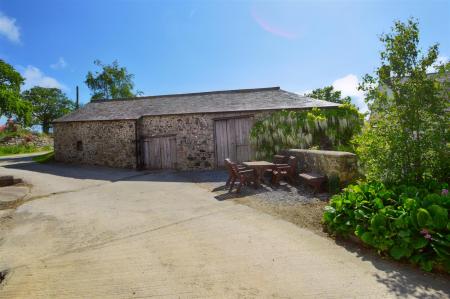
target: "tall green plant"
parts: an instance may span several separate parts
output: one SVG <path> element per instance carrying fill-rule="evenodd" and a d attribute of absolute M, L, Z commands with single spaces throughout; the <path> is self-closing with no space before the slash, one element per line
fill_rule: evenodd
<path fill-rule="evenodd" d="M 250 139 L 256 150 L 256 154 L 257 158 L 269 159 L 281 150 L 288 148 L 306 148 L 317 147 L 321 149 L 339 149 L 345 147 L 349 148 L 351 139 L 356 133 L 360 132 L 363 122 L 363 117 L 353 105 L 346 103 L 335 109 L 319 109 L 315 108 L 309 111 L 282 111 L 276 112 L 263 120 L 256 122 L 251 131 Z"/>
<path fill-rule="evenodd" d="M 357 153 L 369 180 L 379 180 L 389 182 L 399 182 L 418 183 L 431 177 L 440 180 L 446 180 L 450 172 L 449 145 L 449 120 L 448 116 L 449 98 L 449 83 L 450 64 L 438 66 L 439 73 L 431 75 L 426 72 L 435 65 L 438 55 L 438 45 L 433 45 L 424 54 L 419 47 L 419 30 L 417 21 L 411 19 L 404 23 L 396 21 L 390 33 L 383 35 L 380 39 L 384 45 L 384 49 L 381 53 L 381 65 L 376 71 L 374 76 L 366 75 L 360 88 L 366 92 L 367 96 L 366 100 L 370 110 L 370 119 L 362 134 L 356 138 L 357 148 Z"/>

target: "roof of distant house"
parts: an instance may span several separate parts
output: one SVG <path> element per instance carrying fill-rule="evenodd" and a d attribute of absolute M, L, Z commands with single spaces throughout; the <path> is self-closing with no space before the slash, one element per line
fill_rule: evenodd
<path fill-rule="evenodd" d="M 267 88 L 245 89 L 179 94 L 140 97 L 124 99 L 100 100 L 94 100 L 77 110 L 54 121 L 56 122 L 96 121 L 109 120 L 130 120 L 137 119 L 143 116 L 172 115 L 202 113 L 237 112 L 265 110 L 296 109 L 306 109 L 316 107 L 322 108 L 335 107 L 339 106 L 339 104 L 311 98 L 303 96 L 283 90 L 278 87 L 271 87 Z"/>

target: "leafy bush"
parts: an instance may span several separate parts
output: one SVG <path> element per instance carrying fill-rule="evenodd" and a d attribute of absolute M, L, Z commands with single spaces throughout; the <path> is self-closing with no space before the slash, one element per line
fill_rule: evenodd
<path fill-rule="evenodd" d="M 366 74 L 360 87 L 366 94 L 366 99 L 370 112 L 369 121 L 362 134 L 355 138 L 358 156 L 368 180 L 379 180 L 392 183 L 419 183 L 430 177 L 443 181 L 447 179 L 450 172 L 450 161 L 449 157 L 450 141 L 450 120 L 449 115 L 450 91 L 450 62 L 438 66 L 438 59 L 439 53 L 437 44 L 432 45 L 425 53 L 419 48 L 419 32 L 417 20 L 411 19 L 406 23 L 396 22 L 391 33 L 382 35 L 380 39 L 384 45 L 384 50 L 380 52 L 381 63 L 373 76 Z M 434 74 L 428 74 L 427 70 L 433 66 L 439 71 Z"/>
<path fill-rule="evenodd" d="M 18 154 L 29 153 L 52 150 L 52 147 L 48 146 L 42 147 L 36 147 L 35 145 L 31 144 L 21 144 L 23 145 L 4 146 L 0 146 L 0 156 L 11 155 Z"/>
<path fill-rule="evenodd" d="M 425 186 L 419 187 L 405 185 L 389 188 L 381 183 L 361 183 L 357 185 L 350 185 L 340 194 L 333 197 L 325 210 L 323 218 L 325 224 L 332 233 L 344 236 L 354 235 L 367 244 L 375 248 L 381 253 L 386 253 L 398 260 L 406 259 L 427 271 L 431 271 L 435 267 L 441 267 L 450 273 L 450 225 L 449 220 L 450 198 L 447 184 L 439 184 L 432 181 Z"/>
<path fill-rule="evenodd" d="M 286 148 L 307 148 L 336 149 L 340 146 L 345 146 L 349 148 L 352 137 L 356 134 L 360 132 L 363 124 L 363 117 L 358 111 L 356 107 L 348 103 L 346 103 L 335 109 L 322 109 L 315 108 L 309 111 L 284 111 L 276 112 L 267 118 L 256 123 L 251 130 L 250 138 L 252 143 L 256 148 L 256 154 L 257 158 L 271 159 L 273 155 Z"/>
<path fill-rule="evenodd" d="M 0 131 L 0 142 L 5 141 L 12 138 L 17 137 L 24 137 L 33 135 L 33 132 L 27 129 L 22 128 L 22 127 L 17 125 L 14 130 L 6 130 Z"/>

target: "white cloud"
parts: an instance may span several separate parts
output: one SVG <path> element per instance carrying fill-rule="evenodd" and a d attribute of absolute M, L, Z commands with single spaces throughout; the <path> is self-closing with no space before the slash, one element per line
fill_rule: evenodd
<path fill-rule="evenodd" d="M 432 73 L 437 72 L 437 68 L 436 67 L 445 63 L 449 62 L 449 58 L 446 56 L 438 56 L 438 57 L 434 65 L 427 68 L 427 73 Z"/>
<path fill-rule="evenodd" d="M 66 67 L 67 67 L 68 64 L 67 63 L 63 57 L 60 57 L 56 63 L 50 65 L 51 68 L 56 70 L 57 69 L 62 69 Z"/>
<path fill-rule="evenodd" d="M 4 36 L 8 39 L 13 42 L 18 43 L 20 42 L 20 32 L 19 28 L 16 24 L 16 20 L 7 16 L 0 12 L 0 35 Z"/>
<path fill-rule="evenodd" d="M 67 87 L 53 78 L 45 75 L 41 70 L 34 66 L 29 65 L 23 70 L 22 75 L 25 79 L 25 83 L 22 88 L 25 90 L 36 86 L 52 88 L 59 88 L 63 90 L 67 90 Z"/>
<path fill-rule="evenodd" d="M 368 109 L 366 104 L 364 101 L 364 92 L 359 90 L 358 89 L 359 80 L 357 76 L 353 74 L 349 74 L 345 76 L 334 81 L 332 85 L 335 89 L 341 91 L 343 97 L 349 96 L 352 98 L 352 102 L 363 112 L 366 112 Z"/>

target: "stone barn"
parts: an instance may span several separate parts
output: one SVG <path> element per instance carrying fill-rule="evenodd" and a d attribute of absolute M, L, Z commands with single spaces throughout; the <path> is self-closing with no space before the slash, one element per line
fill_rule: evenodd
<path fill-rule="evenodd" d="M 238 162 L 251 160 L 254 152 L 249 142 L 249 133 L 254 122 L 263 118 L 278 110 L 287 110 L 310 109 L 314 107 L 330 108 L 337 107 L 337 104 L 301 96 L 283 90 L 278 87 L 234 90 L 168 95 L 108 100 L 94 100 L 72 113 L 58 119 L 54 123 L 54 139 L 55 157 L 56 161 L 126 168 L 149 169 L 209 169 L 223 166 L 224 159 L 228 157 Z"/>

